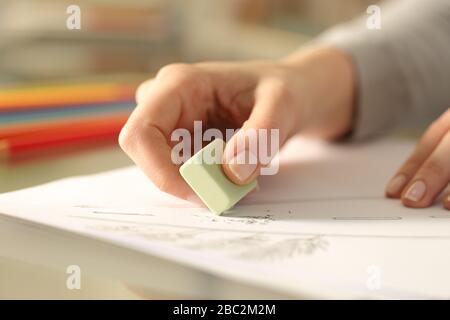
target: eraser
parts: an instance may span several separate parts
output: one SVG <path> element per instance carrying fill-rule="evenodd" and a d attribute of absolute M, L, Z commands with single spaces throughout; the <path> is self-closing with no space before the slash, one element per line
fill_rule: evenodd
<path fill-rule="evenodd" d="M 257 186 L 256 180 L 244 185 L 237 185 L 229 180 L 224 173 L 221 166 L 225 143 L 222 139 L 215 139 L 209 144 L 184 163 L 180 168 L 180 174 L 193 190 L 211 211 L 219 215 L 232 207 L 247 194 Z"/>

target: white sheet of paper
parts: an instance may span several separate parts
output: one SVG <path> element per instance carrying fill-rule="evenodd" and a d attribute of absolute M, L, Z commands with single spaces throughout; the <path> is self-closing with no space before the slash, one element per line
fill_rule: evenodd
<path fill-rule="evenodd" d="M 224 216 L 217 216 L 206 210 L 158 191 L 137 168 L 132 167 L 91 176 L 71 178 L 36 187 L 0 195 L 0 214 L 25 219 L 93 237 L 104 239 L 149 254 L 166 258 L 227 277 L 300 295 L 315 297 L 335 297 L 450 298 L 450 213 L 437 204 L 429 209 L 415 210 L 402 207 L 398 201 L 385 199 L 383 193 L 386 182 L 414 147 L 410 142 L 388 140 L 362 145 L 330 145 L 320 142 L 296 138 L 285 147 L 280 156 L 280 171 L 277 175 L 260 177 L 260 191 L 250 195 Z"/>

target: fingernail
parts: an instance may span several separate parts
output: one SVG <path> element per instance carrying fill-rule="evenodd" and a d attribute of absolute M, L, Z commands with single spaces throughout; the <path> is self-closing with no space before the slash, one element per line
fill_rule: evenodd
<path fill-rule="evenodd" d="M 236 156 L 229 161 L 228 166 L 233 175 L 239 180 L 243 182 L 247 180 L 255 171 L 257 167 L 257 157 L 253 153 L 248 150 L 244 150 L 239 152 Z"/>
<path fill-rule="evenodd" d="M 386 192 L 389 194 L 396 194 L 400 192 L 404 187 L 407 181 L 406 175 L 400 174 L 391 179 L 386 189 Z"/>
<path fill-rule="evenodd" d="M 405 195 L 405 198 L 412 201 L 416 202 L 421 200 L 425 194 L 426 192 L 426 185 L 423 181 L 419 180 L 415 182 L 411 185 L 411 186 L 407 191 Z"/>

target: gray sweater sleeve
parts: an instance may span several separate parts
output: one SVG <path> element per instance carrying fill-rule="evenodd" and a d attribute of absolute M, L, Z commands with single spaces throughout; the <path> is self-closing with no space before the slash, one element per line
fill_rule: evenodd
<path fill-rule="evenodd" d="M 450 0 L 396 0 L 381 5 L 381 29 L 370 29 L 365 26 L 368 15 L 349 23 L 335 27 L 318 38 L 315 42 L 324 45 L 330 45 L 342 50 L 351 56 L 355 66 L 357 82 L 356 110 L 353 137 L 359 139 L 381 134 L 395 126 L 402 120 L 412 116 L 418 118 L 430 118 L 435 117 L 450 107 Z"/>

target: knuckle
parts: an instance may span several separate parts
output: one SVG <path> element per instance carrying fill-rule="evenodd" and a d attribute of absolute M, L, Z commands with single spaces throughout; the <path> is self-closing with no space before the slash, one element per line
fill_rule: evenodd
<path fill-rule="evenodd" d="M 294 100 L 294 94 L 291 86 L 286 80 L 279 77 L 273 76 L 275 77 L 266 78 L 261 84 L 258 88 L 257 95 L 265 99 L 268 95 L 271 101 L 271 105 L 279 111 L 278 116 L 282 116 L 287 114 L 291 114 L 293 111 L 292 107 L 295 105 Z"/>
<path fill-rule="evenodd" d="M 145 85 L 144 87 L 144 83 L 141 83 L 138 87 L 135 92 L 135 100 L 136 104 L 139 104 L 144 91 Z"/>
<path fill-rule="evenodd" d="M 288 83 L 285 80 L 278 77 L 276 77 L 269 80 L 270 86 L 272 91 L 277 97 L 282 99 L 288 97 L 290 94 L 290 87 Z"/>
<path fill-rule="evenodd" d="M 134 120 L 135 121 L 128 121 L 122 129 L 119 135 L 118 139 L 119 145 L 126 153 L 130 154 L 142 140 L 147 134 L 148 129 L 145 121 L 141 121 L 143 120 L 138 121 Z"/>
<path fill-rule="evenodd" d="M 135 95 L 135 100 L 138 105 L 141 101 L 140 101 L 144 95 L 148 88 L 150 82 L 149 81 L 145 81 L 140 84 L 136 90 Z"/>
<path fill-rule="evenodd" d="M 187 83 L 192 81 L 198 73 L 198 68 L 194 66 L 188 64 L 180 63 L 173 63 L 175 64 L 170 64 L 161 68 L 156 77 L 157 79 L 162 80 L 167 79 L 171 81 L 175 81 L 179 84 Z"/>
<path fill-rule="evenodd" d="M 160 78 L 162 77 L 176 75 L 185 68 L 186 65 L 182 63 L 173 63 L 164 66 L 160 69 L 157 75 L 157 79 L 158 77 Z"/>
<path fill-rule="evenodd" d="M 165 141 L 165 133 L 158 128 L 148 119 L 141 119 L 138 121 L 128 122 L 122 129 L 119 135 L 118 140 L 119 145 L 126 153 L 130 155 L 134 153 L 138 149 L 139 145 L 145 145 L 145 141 L 151 141 L 160 140 Z"/>

